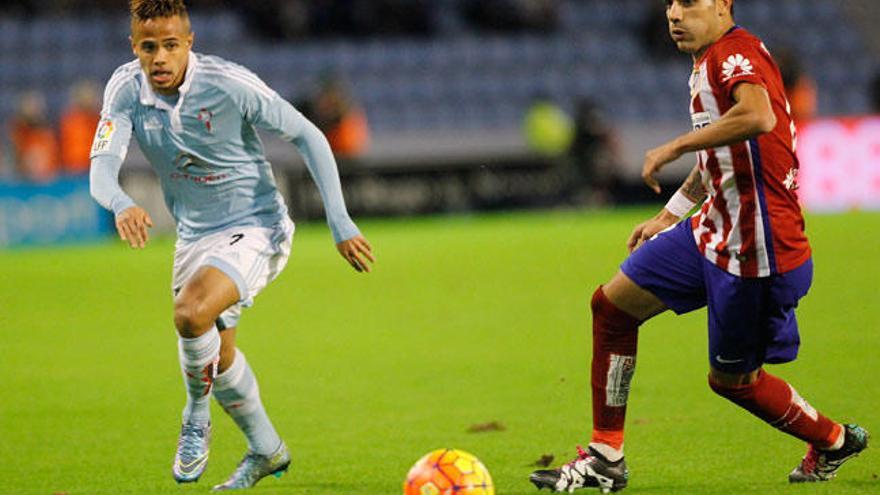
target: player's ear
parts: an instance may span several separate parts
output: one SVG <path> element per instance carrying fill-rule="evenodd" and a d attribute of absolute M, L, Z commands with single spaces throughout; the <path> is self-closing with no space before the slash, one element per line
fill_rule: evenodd
<path fill-rule="evenodd" d="M 131 48 L 135 56 L 137 56 L 138 55 L 135 43 L 133 37 L 130 35 L 128 38 L 130 42 L 131 46 Z"/>

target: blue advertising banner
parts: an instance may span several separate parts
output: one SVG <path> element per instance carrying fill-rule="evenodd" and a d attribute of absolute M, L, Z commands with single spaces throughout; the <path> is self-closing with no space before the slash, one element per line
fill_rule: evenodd
<path fill-rule="evenodd" d="M 109 212 L 102 209 L 90 196 L 88 177 L 62 179 L 46 184 L 11 183 L 0 183 L 0 248 L 25 245 L 44 245 L 61 243 L 90 241 L 106 236 L 112 229 L 112 218 Z"/>

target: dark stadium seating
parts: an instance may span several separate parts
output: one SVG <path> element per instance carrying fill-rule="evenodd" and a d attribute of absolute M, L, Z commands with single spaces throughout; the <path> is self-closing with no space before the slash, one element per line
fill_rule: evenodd
<path fill-rule="evenodd" d="M 598 98 L 611 118 L 621 122 L 650 120 L 662 115 L 666 121 L 686 118 L 686 82 L 690 71 L 688 58 L 652 59 L 641 42 L 638 30 L 648 14 L 648 3 L 642 0 L 569 1 L 564 4 L 561 30 L 552 34 L 484 34 L 472 32 L 447 11 L 440 18 L 443 34 L 433 38 L 297 41 L 269 45 L 251 34 L 241 20 L 231 13 L 193 13 L 197 50 L 214 53 L 248 66 L 286 97 L 302 94 L 321 74 L 330 71 L 342 74 L 365 107 L 376 134 L 413 130 L 515 128 L 533 96 L 547 94 L 569 109 L 579 97 Z M 15 106 L 17 92 L 36 87 L 46 92 L 50 108 L 56 116 L 66 103 L 68 86 L 81 77 L 105 82 L 114 67 L 130 59 L 127 19 L 118 16 L 94 16 L 87 18 L 0 18 L 0 120 L 5 121 Z M 744 2 L 736 7 L 738 20 L 765 39 L 769 48 L 788 47 L 802 58 L 805 68 L 818 81 L 820 115 L 862 113 L 868 109 L 867 86 L 873 70 L 864 43 L 833 0 L 782 0 L 770 2 Z"/>

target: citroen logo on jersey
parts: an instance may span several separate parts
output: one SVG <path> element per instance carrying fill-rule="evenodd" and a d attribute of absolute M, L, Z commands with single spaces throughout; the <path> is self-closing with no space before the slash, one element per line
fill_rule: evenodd
<path fill-rule="evenodd" d="M 175 157 L 174 164 L 180 170 L 187 169 L 191 171 L 210 172 L 210 166 L 203 160 L 191 154 L 183 152 L 181 152 Z"/>
<path fill-rule="evenodd" d="M 208 132 L 213 132 L 212 125 L 213 112 L 212 112 L 206 108 L 201 108 L 197 116 L 198 120 L 202 122 L 205 126 Z"/>
<path fill-rule="evenodd" d="M 746 58 L 741 54 L 737 53 L 737 54 L 729 56 L 726 61 L 722 65 L 722 71 L 725 77 L 724 81 L 737 77 L 754 74 L 754 67 L 748 58 Z"/>

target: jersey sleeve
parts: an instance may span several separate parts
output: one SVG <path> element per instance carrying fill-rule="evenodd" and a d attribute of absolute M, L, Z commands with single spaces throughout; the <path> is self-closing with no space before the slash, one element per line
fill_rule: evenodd
<path fill-rule="evenodd" d="M 301 133 L 305 122 L 304 116 L 276 92 L 267 85 L 257 76 L 243 67 L 235 66 L 230 68 L 227 80 L 228 90 L 230 96 L 239 109 L 245 121 L 257 127 L 271 131 L 283 139 L 290 142 Z"/>
<path fill-rule="evenodd" d="M 109 155 L 124 159 L 127 153 L 132 133 L 132 120 L 131 113 L 138 96 L 130 69 L 122 68 L 115 72 L 105 88 L 101 117 L 94 138 L 91 150 L 91 158 Z"/>
<path fill-rule="evenodd" d="M 733 93 L 736 86 L 741 83 L 753 83 L 767 88 L 766 72 L 768 69 L 766 63 L 766 55 L 760 52 L 764 49 L 758 44 L 746 40 L 734 39 L 732 40 L 722 40 L 715 51 L 714 55 L 709 61 L 709 70 L 712 86 L 719 89 L 728 100 L 733 100 Z"/>
<path fill-rule="evenodd" d="M 361 234 L 347 212 L 336 162 L 326 138 L 316 126 L 309 121 L 287 101 L 282 98 L 252 73 L 243 68 L 235 67 L 229 71 L 230 95 L 239 107 L 245 121 L 253 125 L 273 132 L 297 147 L 321 195 L 328 224 L 334 238 L 337 243 L 354 237 Z"/>
<path fill-rule="evenodd" d="M 117 214 L 134 205 L 134 201 L 119 187 L 118 174 L 127 152 L 132 133 L 132 120 L 131 115 L 137 96 L 131 67 L 122 67 L 115 72 L 105 88 L 103 106 L 100 119 L 91 148 L 90 189 L 91 194 L 99 204 Z"/>

